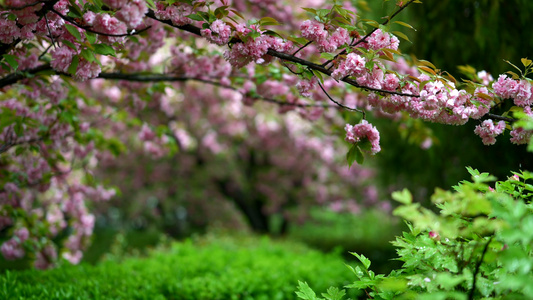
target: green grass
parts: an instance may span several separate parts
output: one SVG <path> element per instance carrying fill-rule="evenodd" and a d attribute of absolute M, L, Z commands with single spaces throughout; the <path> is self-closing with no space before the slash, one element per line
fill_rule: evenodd
<path fill-rule="evenodd" d="M 31 270 L 23 271 L 9 271 L 0 276 L 0 299 L 206 299 L 296 299 L 295 290 L 298 280 L 306 281 L 314 290 L 325 291 L 328 286 L 342 286 L 353 280 L 355 275 L 348 270 L 339 254 L 325 254 L 295 243 L 285 242 L 275 242 L 267 238 L 244 237 L 234 238 L 229 237 L 215 238 L 209 236 L 196 240 L 173 244 L 169 249 L 153 251 L 147 258 L 127 258 L 120 261 L 106 261 L 96 265 L 64 266 L 60 268 L 46 271 Z"/>

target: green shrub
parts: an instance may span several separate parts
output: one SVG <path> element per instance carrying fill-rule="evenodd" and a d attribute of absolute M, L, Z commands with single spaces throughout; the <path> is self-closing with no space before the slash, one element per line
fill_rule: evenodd
<path fill-rule="evenodd" d="M 198 240 L 172 244 L 170 249 L 153 251 L 148 257 L 122 259 L 120 263 L 116 261 L 106 261 L 97 265 L 63 266 L 57 269 L 42 271 L 33 270 L 21 271 L 9 271 L 0 276 L 0 299 L 270 299 L 295 299 L 294 287 L 300 279 L 310 283 L 313 288 L 323 289 L 331 285 L 346 284 L 355 277 L 344 266 L 343 259 L 337 254 L 325 254 L 308 248 L 300 244 L 284 242 L 274 242 L 267 238 L 242 237 L 238 238 L 214 238 L 209 236 Z"/>
<path fill-rule="evenodd" d="M 406 190 L 394 193 L 393 198 L 402 204 L 395 210 L 395 214 L 408 221 L 410 232 L 405 232 L 393 242 L 403 266 L 387 275 L 376 275 L 370 268 L 370 260 L 364 256 L 354 253 L 362 264 L 351 269 L 359 279 L 345 287 L 364 292 L 374 299 L 476 299 L 484 298 L 496 299 L 533 299 L 533 205 L 531 201 L 533 194 L 533 173 L 527 172 L 516 173 L 505 181 L 498 181 L 493 188 L 488 183 L 495 180 L 494 176 L 468 168 L 473 180 L 472 182 L 464 181 L 454 187 L 454 191 L 436 190 L 431 200 L 441 212 L 438 214 L 412 201 L 412 195 Z M 310 300 L 323 299 L 317 297 L 312 289 L 301 281 L 298 293 L 300 298 Z M 331 290 L 327 300 L 342 299 L 342 290 Z"/>

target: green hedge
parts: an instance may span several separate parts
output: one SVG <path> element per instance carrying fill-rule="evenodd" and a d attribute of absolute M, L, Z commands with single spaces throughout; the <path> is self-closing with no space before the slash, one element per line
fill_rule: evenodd
<path fill-rule="evenodd" d="M 121 261 L 105 261 L 96 266 L 84 265 L 63 267 L 46 271 L 31 270 L 25 271 L 8 271 L 0 276 L 0 299 L 6 299 L 249 299 L 296 299 L 295 290 L 299 280 L 306 281 L 314 289 L 323 290 L 332 285 L 339 286 L 353 280 L 354 276 L 345 265 L 339 254 L 325 254 L 305 247 L 299 244 L 284 242 L 275 242 L 267 238 L 204 238 L 199 240 L 173 244 L 170 249 L 155 251 L 145 258 L 128 258 Z"/>

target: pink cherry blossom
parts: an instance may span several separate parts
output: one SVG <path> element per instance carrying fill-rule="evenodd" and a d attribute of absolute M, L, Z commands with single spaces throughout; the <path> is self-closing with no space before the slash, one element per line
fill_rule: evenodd
<path fill-rule="evenodd" d="M 482 138 L 483 144 L 488 145 L 493 145 L 496 141 L 495 137 L 499 135 L 504 132 L 505 126 L 505 122 L 501 121 L 494 125 L 493 120 L 489 119 L 484 121 L 481 125 L 476 126 L 474 132 Z"/>
<path fill-rule="evenodd" d="M 205 29 L 201 30 L 201 35 L 211 42 L 220 45 L 224 45 L 228 43 L 230 39 L 231 31 L 231 27 L 221 20 L 216 20 L 211 24 L 209 29 Z"/>
<path fill-rule="evenodd" d="M 378 153 L 381 149 L 379 143 L 380 137 L 379 133 L 375 127 L 366 120 L 362 120 L 359 124 L 353 126 L 347 123 L 345 127 L 346 135 L 345 140 L 351 143 L 357 143 L 363 140 L 368 140 L 371 144 L 371 153 L 374 154 Z"/>

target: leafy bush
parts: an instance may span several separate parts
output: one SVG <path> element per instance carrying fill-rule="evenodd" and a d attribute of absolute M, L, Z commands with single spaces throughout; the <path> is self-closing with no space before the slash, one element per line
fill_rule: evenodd
<path fill-rule="evenodd" d="M 413 202 L 411 194 L 406 190 L 394 193 L 393 198 L 402 204 L 395 210 L 395 214 L 407 220 L 409 225 L 409 232 L 405 232 L 393 242 L 403 266 L 387 275 L 377 275 L 369 269 L 371 262 L 365 256 L 353 253 L 360 261 L 362 265 L 351 269 L 359 279 L 346 287 L 365 292 L 374 299 L 475 299 L 484 298 L 533 299 L 533 206 L 531 202 L 533 187 L 529 182 L 533 179 L 533 173 L 527 172 L 516 173 L 505 181 L 497 181 L 493 189 L 488 183 L 496 179 L 492 176 L 467 167 L 473 181 L 463 181 L 455 187 L 453 191 L 436 190 L 431 199 L 441 212 L 437 214 Z M 300 283 L 298 294 L 300 298 L 309 300 L 320 299 L 305 283 Z M 326 299 L 342 299 L 342 291 L 330 289 Z"/>
<path fill-rule="evenodd" d="M 303 245 L 285 242 L 274 242 L 267 238 L 242 237 L 238 238 L 215 238 L 209 237 L 172 244 L 171 249 L 154 251 L 148 258 L 128 258 L 119 263 L 115 261 L 107 261 L 95 266 L 83 264 L 79 266 L 64 266 L 57 269 L 45 271 L 30 270 L 26 271 L 8 271 L 0 277 L 0 299 L 7 299 L 247 299 L 295 299 L 294 287 L 298 279 L 307 280 L 314 288 L 323 289 L 331 285 L 346 284 L 354 277 L 343 265 L 343 259 L 337 254 L 326 254 L 307 248 Z"/>

